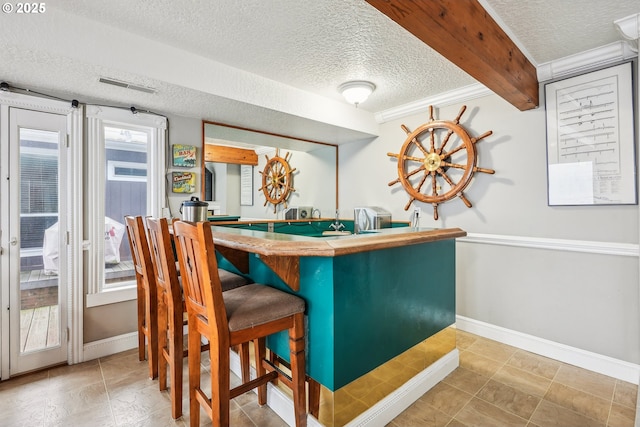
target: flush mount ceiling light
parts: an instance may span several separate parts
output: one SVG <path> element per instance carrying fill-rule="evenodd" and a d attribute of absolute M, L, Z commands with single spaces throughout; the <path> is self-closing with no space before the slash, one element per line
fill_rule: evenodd
<path fill-rule="evenodd" d="M 364 102 L 375 89 L 375 85 L 373 83 L 366 81 L 351 81 L 341 84 L 338 89 L 339 91 L 343 95 L 347 102 L 351 103 L 357 106 L 361 103 Z"/>

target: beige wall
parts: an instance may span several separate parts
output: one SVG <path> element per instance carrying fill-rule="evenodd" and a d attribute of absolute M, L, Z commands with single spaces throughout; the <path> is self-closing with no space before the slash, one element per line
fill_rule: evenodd
<path fill-rule="evenodd" d="M 136 300 L 132 300 L 114 304 L 103 305 L 84 309 L 84 322 L 83 339 L 85 344 L 100 340 L 125 334 L 135 332 L 137 327 L 137 307 Z"/>

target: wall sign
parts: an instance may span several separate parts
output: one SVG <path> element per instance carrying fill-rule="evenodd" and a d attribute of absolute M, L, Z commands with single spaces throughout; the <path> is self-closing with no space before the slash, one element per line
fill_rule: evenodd
<path fill-rule="evenodd" d="M 190 172 L 172 172 L 172 191 L 175 193 L 191 193 L 195 192 L 195 174 Z"/>
<path fill-rule="evenodd" d="M 546 101 L 547 138 L 548 204 L 552 206 L 571 205 L 637 204 L 635 157 L 632 66 L 629 62 L 620 65 L 552 83 L 545 85 Z"/>
<path fill-rule="evenodd" d="M 180 167 L 196 167 L 196 147 L 188 145 L 174 144 L 173 147 L 173 166 Z"/>

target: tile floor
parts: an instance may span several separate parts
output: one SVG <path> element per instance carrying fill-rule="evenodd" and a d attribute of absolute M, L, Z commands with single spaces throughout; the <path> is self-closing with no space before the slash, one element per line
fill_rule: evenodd
<path fill-rule="evenodd" d="M 460 352 L 460 367 L 391 422 L 387 427 L 427 426 L 520 426 L 537 427 L 634 426 L 637 386 L 542 357 L 458 330 L 457 341 Z M 146 366 L 137 360 L 137 352 L 133 350 L 77 365 L 53 368 L 0 383 L 0 424 L 10 426 L 189 426 L 188 407 L 185 399 L 185 415 L 179 420 L 171 420 L 169 394 L 159 392 L 157 382 L 146 378 Z M 286 426 L 284 422 L 267 407 L 259 407 L 253 394 L 249 393 L 235 399 L 232 405 L 231 425 L 251 427 Z M 200 425 L 210 425 L 203 413 Z"/>
<path fill-rule="evenodd" d="M 457 335 L 457 346 L 460 352 L 460 366 L 452 373 L 391 422 L 388 427 L 427 426 L 510 426 L 545 427 L 634 426 L 638 386 L 546 358 L 458 330 Z"/>

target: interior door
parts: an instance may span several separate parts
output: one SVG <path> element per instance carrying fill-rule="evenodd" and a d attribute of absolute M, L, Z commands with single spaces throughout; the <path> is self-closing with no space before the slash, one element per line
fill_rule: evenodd
<path fill-rule="evenodd" d="M 14 375 L 67 361 L 67 275 L 67 226 L 65 219 L 67 176 L 66 153 L 67 147 L 66 116 L 15 108 L 9 108 L 9 130 L 8 173 L 9 185 L 2 188 L 9 193 L 0 195 L 3 201 L 1 216 L 9 220 L 2 223 L 9 226 L 2 231 L 8 243 L 1 256 L 8 256 L 8 271 L 2 271 L 2 295 L 8 295 L 9 325 L 2 325 L 2 334 L 9 333 L 9 374 Z M 3 358 L 8 353 L 3 349 Z"/>

